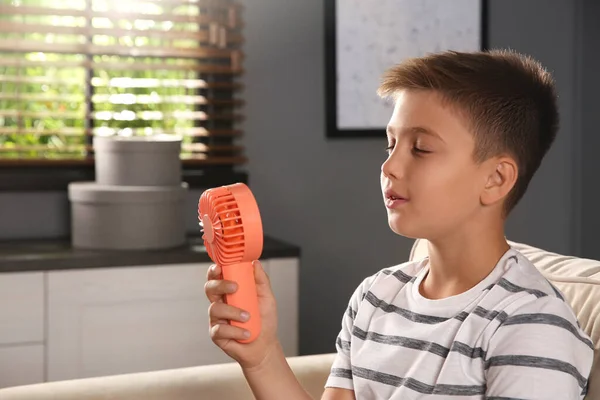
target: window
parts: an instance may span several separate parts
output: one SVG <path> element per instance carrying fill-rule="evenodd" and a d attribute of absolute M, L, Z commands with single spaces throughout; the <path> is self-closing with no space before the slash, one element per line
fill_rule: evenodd
<path fill-rule="evenodd" d="M 160 133 L 177 134 L 184 138 L 181 157 L 185 169 L 206 170 L 213 168 L 230 170 L 245 162 L 242 146 L 235 144 L 242 132 L 239 128 L 241 106 L 239 77 L 242 71 L 241 5 L 229 0 L 0 0 L 0 167 L 67 167 L 71 170 L 93 166 L 92 135 L 148 135 Z"/>

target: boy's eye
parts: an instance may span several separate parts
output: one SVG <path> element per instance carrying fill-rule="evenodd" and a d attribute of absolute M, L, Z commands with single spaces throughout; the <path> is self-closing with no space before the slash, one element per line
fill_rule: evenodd
<path fill-rule="evenodd" d="M 420 154 L 424 154 L 431 153 L 431 151 L 425 149 L 429 146 L 425 146 L 421 138 L 418 138 L 412 142 L 412 149 L 413 153 Z"/>
<path fill-rule="evenodd" d="M 391 142 L 393 143 L 388 142 L 388 146 L 385 149 L 386 153 L 389 153 L 394 149 L 395 143 Z"/>
<path fill-rule="evenodd" d="M 413 152 L 417 153 L 426 154 L 431 153 L 431 151 L 428 151 L 415 146 L 412 148 Z M 391 152 L 394 148 L 393 144 L 385 148 L 385 150 L 387 153 Z"/>
<path fill-rule="evenodd" d="M 413 152 L 423 154 L 431 153 L 431 151 L 428 151 L 420 148 L 416 146 L 413 146 Z"/>

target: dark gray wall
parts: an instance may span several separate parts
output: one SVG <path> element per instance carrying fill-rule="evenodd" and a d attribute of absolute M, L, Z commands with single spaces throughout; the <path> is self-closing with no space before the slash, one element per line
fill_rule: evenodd
<path fill-rule="evenodd" d="M 69 205 L 66 193 L 60 192 L 30 192 L 26 193 L 14 192 L 0 192 L 0 239 L 41 238 L 67 236 L 69 231 Z"/>
<path fill-rule="evenodd" d="M 379 189 L 379 168 L 384 159 L 384 140 L 326 140 L 324 129 L 324 57 L 322 0 L 245 0 L 246 71 L 244 96 L 247 102 L 245 128 L 251 186 L 260 204 L 266 233 L 302 246 L 303 252 L 300 283 L 301 352 L 305 354 L 333 351 L 342 313 L 353 290 L 364 277 L 386 266 L 406 260 L 412 242 L 395 235 L 388 229 Z M 578 200 L 572 194 L 577 185 L 573 178 L 580 170 L 574 156 L 579 142 L 579 85 L 576 37 L 577 3 L 567 0 L 490 0 L 490 43 L 492 47 L 509 47 L 532 54 L 554 72 L 559 89 L 562 124 L 557 142 L 532 183 L 529 191 L 510 219 L 508 226 L 508 237 L 560 252 L 569 252 L 575 248 L 578 224 L 573 218 Z M 61 236 L 68 233 L 68 204 L 64 193 L 5 194 L 0 195 L 0 238 Z M 195 206 L 200 190 L 189 195 L 189 230 L 196 230 Z"/>
<path fill-rule="evenodd" d="M 579 162 L 576 167 L 580 168 L 580 177 L 577 182 L 581 185 L 580 211 L 581 235 L 580 240 L 581 246 L 579 250 L 582 256 L 596 259 L 600 259 L 600 247 L 599 243 L 600 231 L 600 114 L 598 110 L 600 91 L 600 55 L 598 51 L 600 47 L 600 3 L 596 0 L 584 0 L 581 12 L 583 22 L 581 26 L 582 32 L 582 40 L 580 46 L 582 56 L 581 71 L 582 94 L 581 99 L 582 133 Z"/>
<path fill-rule="evenodd" d="M 576 83 L 576 36 L 575 31 L 576 1 L 564 0 L 538 0 L 534 1 L 502 0 L 490 1 L 490 40 L 493 47 L 508 47 L 530 54 L 541 61 L 554 75 L 558 88 L 561 125 L 556 141 L 532 182 L 527 194 L 510 218 L 506 232 L 511 239 L 525 242 L 559 252 L 570 252 L 573 247 L 572 239 L 574 227 L 573 222 L 573 159 L 574 143 L 578 134 L 575 107 L 575 101 L 578 89 Z"/>

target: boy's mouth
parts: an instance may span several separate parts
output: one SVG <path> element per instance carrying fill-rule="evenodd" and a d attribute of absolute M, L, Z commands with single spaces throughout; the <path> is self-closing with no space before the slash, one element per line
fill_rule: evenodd
<path fill-rule="evenodd" d="M 404 204 L 408 201 L 408 199 L 390 189 L 386 189 L 384 193 L 385 199 L 385 204 L 387 208 L 392 209 Z"/>
<path fill-rule="evenodd" d="M 387 200 L 401 200 L 405 201 L 409 200 L 405 197 L 399 194 L 390 189 L 386 189 L 384 193 L 386 201 Z"/>

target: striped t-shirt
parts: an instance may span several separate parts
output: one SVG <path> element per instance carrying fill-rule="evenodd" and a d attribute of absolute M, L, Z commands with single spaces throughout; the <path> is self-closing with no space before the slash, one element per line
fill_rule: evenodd
<path fill-rule="evenodd" d="M 461 294 L 438 300 L 427 299 L 421 295 L 418 288 L 428 269 L 428 258 L 385 269 L 364 280 L 351 297 L 336 344 L 338 351 L 325 387 L 353 389 L 358 400 L 375 399 L 405 400 L 429 398 L 474 399 L 581 399 L 585 395 L 593 356 L 593 343 L 580 327 L 574 313 L 559 291 L 546 280 L 530 261 L 514 249 L 509 249 L 492 272 L 476 286 Z"/>

